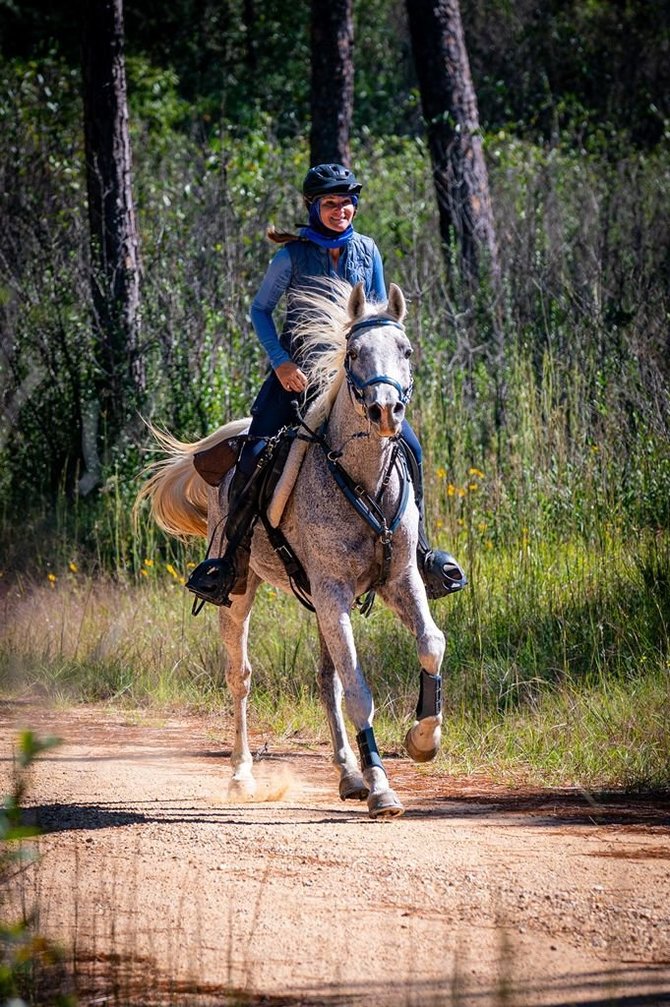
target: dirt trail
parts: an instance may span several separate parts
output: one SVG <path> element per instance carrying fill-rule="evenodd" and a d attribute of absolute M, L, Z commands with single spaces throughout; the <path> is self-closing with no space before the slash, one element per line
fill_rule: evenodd
<path fill-rule="evenodd" d="M 517 792 L 476 781 L 433 776 L 404 759 L 387 760 L 391 782 L 407 808 L 404 818 L 382 823 L 369 822 L 365 804 L 340 803 L 327 752 L 268 738 L 253 739 L 267 750 L 259 762 L 267 800 L 252 804 L 226 804 L 230 724 L 199 720 L 146 723 L 96 709 L 42 710 L 30 705 L 1 705 L 3 789 L 10 774 L 12 741 L 19 726 L 59 735 L 64 743 L 41 759 L 34 772 L 28 801 L 45 833 L 40 841 L 42 859 L 29 886 L 39 897 L 44 931 L 75 942 L 80 960 L 137 961 L 154 992 L 133 1003 L 224 1004 L 226 990 L 245 989 L 267 1004 L 471 1005 L 670 1004 L 670 804 L 594 795 L 590 802 L 576 792 Z"/>

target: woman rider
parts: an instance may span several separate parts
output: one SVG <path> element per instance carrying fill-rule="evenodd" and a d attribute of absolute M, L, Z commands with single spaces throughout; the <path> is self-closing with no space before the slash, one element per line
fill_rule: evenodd
<path fill-rule="evenodd" d="M 381 256 L 374 240 L 353 230 L 361 185 L 350 170 L 339 164 L 321 164 L 309 169 L 301 189 L 309 217 L 308 226 L 301 228 L 298 235 L 270 231 L 267 236 L 283 246 L 273 258 L 252 304 L 251 318 L 256 334 L 267 353 L 272 368 L 253 405 L 249 436 L 240 455 L 229 493 L 230 508 L 226 529 L 227 548 L 222 558 L 203 561 L 192 574 L 188 586 L 203 597 L 218 604 L 230 604 L 228 595 L 245 591 L 252 526 L 257 513 L 258 480 L 252 478 L 267 440 L 283 427 L 295 424 L 294 403 L 300 399 L 307 386 L 307 378 L 295 360 L 291 337 L 297 310 L 294 299 L 313 277 L 340 277 L 353 285 L 362 280 L 367 299 L 385 303 L 387 299 Z M 420 515 L 418 563 L 429 597 L 438 598 L 463 588 L 468 581 L 452 554 L 430 548 L 424 532 L 421 446 L 407 420 L 403 421 L 402 439 L 411 453 L 410 463 Z M 286 321 L 279 337 L 272 314 L 283 294 L 287 299 Z"/>

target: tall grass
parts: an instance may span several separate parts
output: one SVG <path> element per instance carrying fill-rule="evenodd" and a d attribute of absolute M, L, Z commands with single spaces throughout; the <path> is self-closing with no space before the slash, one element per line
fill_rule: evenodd
<path fill-rule="evenodd" d="M 670 537 L 624 538 L 613 534 L 603 542 L 542 543 L 522 539 L 515 549 L 490 548 L 475 535 L 468 543 L 472 580 L 466 592 L 434 605 L 434 614 L 449 636 L 444 668 L 446 702 L 445 739 L 437 767 L 453 773 L 483 772 L 501 779 L 578 783 L 585 786 L 666 786 L 670 777 L 670 727 L 665 713 L 670 695 Z M 182 586 L 188 559 L 182 565 L 146 557 L 143 577 L 100 577 L 66 569 L 51 579 L 17 581 L 3 599 L 4 617 L 0 655 L 0 684 L 5 694 L 44 695 L 54 702 L 100 702 L 154 711 L 180 710 L 216 713 L 227 731 L 231 714 L 214 609 L 194 620 L 190 615 L 191 598 Z M 298 735 L 307 743 L 326 743 L 328 735 L 314 683 L 319 650 L 312 618 L 294 600 L 263 586 L 254 609 L 250 646 L 253 669 L 252 714 L 255 725 L 282 735 Z M 355 615 L 359 654 L 377 703 L 377 728 L 383 745 L 396 751 L 416 702 L 418 669 L 413 639 L 379 602 L 368 621 Z"/>

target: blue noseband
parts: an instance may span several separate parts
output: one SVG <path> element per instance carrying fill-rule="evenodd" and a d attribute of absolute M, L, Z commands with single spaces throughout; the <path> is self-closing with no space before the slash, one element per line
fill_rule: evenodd
<path fill-rule="evenodd" d="M 390 385 L 396 389 L 398 393 L 400 402 L 405 406 L 410 400 L 413 389 L 413 380 L 405 389 L 394 379 L 386 375 L 376 375 L 366 381 L 357 378 L 348 367 L 345 367 L 348 384 L 357 399 L 365 405 L 364 400 L 364 391 L 369 387 L 378 384 L 386 384 Z"/>

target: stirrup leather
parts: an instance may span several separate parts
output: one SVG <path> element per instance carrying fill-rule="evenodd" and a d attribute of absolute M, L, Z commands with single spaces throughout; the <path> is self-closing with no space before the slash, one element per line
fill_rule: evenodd
<path fill-rule="evenodd" d="M 419 569 L 426 588 L 427 596 L 431 599 L 437 599 L 454 593 L 464 588 L 468 582 L 468 578 L 453 555 L 446 551 L 435 549 L 419 552 Z"/>

